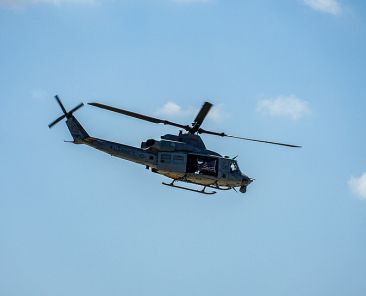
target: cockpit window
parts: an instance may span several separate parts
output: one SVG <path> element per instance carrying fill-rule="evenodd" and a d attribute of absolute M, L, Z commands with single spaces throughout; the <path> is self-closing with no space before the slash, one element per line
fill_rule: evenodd
<path fill-rule="evenodd" d="M 234 172 L 238 171 L 238 167 L 237 163 L 233 161 L 232 163 L 231 161 L 230 167 L 230 171 L 233 172 Z"/>

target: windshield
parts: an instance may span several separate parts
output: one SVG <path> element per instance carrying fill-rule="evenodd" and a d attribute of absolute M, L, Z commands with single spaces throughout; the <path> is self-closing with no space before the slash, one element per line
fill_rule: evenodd
<path fill-rule="evenodd" d="M 239 171 L 239 169 L 236 161 L 232 161 L 230 165 L 230 171 L 233 172 Z"/>

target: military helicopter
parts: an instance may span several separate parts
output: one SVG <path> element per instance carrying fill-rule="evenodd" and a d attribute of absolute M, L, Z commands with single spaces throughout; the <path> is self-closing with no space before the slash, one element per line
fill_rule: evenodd
<path fill-rule="evenodd" d="M 236 160 L 207 149 L 199 134 L 205 134 L 233 138 L 249 141 L 264 143 L 296 148 L 301 146 L 234 136 L 225 133 L 206 130 L 200 127 L 213 105 L 209 102 L 205 102 L 191 125 L 185 125 L 141 114 L 95 102 L 87 104 L 92 106 L 153 123 L 173 126 L 181 129 L 178 135 L 168 134 L 161 136 L 161 140 L 149 139 L 141 144 L 140 148 L 91 137 L 72 114 L 85 104 L 81 103 L 71 110 L 67 112 L 57 94 L 55 98 L 63 112 L 61 116 L 48 125 L 51 128 L 65 118 L 67 126 L 73 138 L 72 144 L 84 144 L 114 156 L 143 165 L 152 172 L 160 174 L 172 179 L 171 183 L 162 182 L 163 185 L 205 194 L 215 194 L 217 190 L 236 190 L 237 186 L 240 192 L 245 193 L 248 186 L 253 180 L 240 171 L 238 164 Z M 174 184 L 179 181 L 202 186 L 202 189 L 195 189 Z M 212 187 L 210 191 L 205 190 Z"/>

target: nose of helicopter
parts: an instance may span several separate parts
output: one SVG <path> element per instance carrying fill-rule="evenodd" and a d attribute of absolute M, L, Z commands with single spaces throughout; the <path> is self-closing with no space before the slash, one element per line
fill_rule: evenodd
<path fill-rule="evenodd" d="M 248 176 L 244 175 L 241 183 L 242 186 L 246 186 L 253 182 L 254 179 L 249 178 Z"/>
<path fill-rule="evenodd" d="M 245 193 L 247 189 L 247 186 L 255 179 L 252 179 L 245 175 L 243 175 L 243 176 L 240 187 L 240 192 Z"/>

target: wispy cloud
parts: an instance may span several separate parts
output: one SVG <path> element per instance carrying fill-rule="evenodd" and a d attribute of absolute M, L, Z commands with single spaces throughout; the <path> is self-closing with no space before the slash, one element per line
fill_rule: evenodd
<path fill-rule="evenodd" d="M 205 3 L 212 2 L 212 0 L 172 0 L 173 2 L 185 4 L 200 3 Z"/>
<path fill-rule="evenodd" d="M 191 107 L 184 108 L 179 105 L 175 102 L 171 101 L 166 102 L 162 107 L 157 110 L 156 114 L 161 116 L 166 116 L 171 118 L 175 117 L 186 118 L 192 121 L 199 111 L 199 108 L 195 108 Z M 226 113 L 223 110 L 223 106 L 224 105 L 220 104 L 218 105 L 213 107 L 208 114 L 207 117 L 209 119 L 216 122 L 220 122 L 222 119 L 226 117 Z"/>
<path fill-rule="evenodd" d="M 54 5 L 58 6 L 64 4 L 95 4 L 100 2 L 102 0 L 0 0 L 0 7 L 7 8 L 22 8 L 34 5 L 41 4 L 45 4 Z M 215 1 L 216 0 L 166 0 L 173 2 L 181 4 L 190 4 L 207 3 Z"/>
<path fill-rule="evenodd" d="M 48 93 L 48 92 L 42 89 L 35 89 L 31 91 L 31 95 L 32 99 L 40 101 L 42 101 L 46 99 L 51 97 Z"/>
<path fill-rule="evenodd" d="M 0 0 L 0 7 L 15 8 L 21 8 L 33 5 L 42 4 L 58 5 L 67 4 L 94 4 L 98 1 L 96 0 Z"/>
<path fill-rule="evenodd" d="M 351 177 L 348 182 L 348 185 L 354 195 L 361 199 L 366 200 L 366 172 L 361 175 L 362 176 L 356 177 Z"/>
<path fill-rule="evenodd" d="M 338 0 L 304 0 L 304 3 L 313 9 L 317 11 L 321 11 L 322 12 L 331 14 L 335 15 L 339 15 L 341 12 L 341 6 Z"/>
<path fill-rule="evenodd" d="M 308 102 L 300 99 L 293 95 L 288 96 L 279 96 L 275 98 L 265 99 L 259 101 L 257 107 L 257 111 L 263 114 L 272 116 L 281 117 L 286 117 L 291 119 L 296 120 L 300 119 L 310 112 L 310 110 Z"/>

